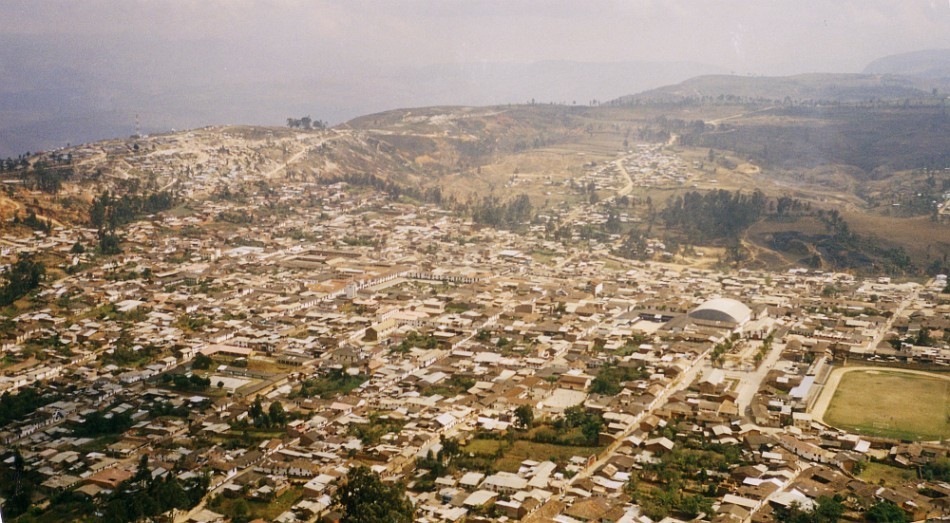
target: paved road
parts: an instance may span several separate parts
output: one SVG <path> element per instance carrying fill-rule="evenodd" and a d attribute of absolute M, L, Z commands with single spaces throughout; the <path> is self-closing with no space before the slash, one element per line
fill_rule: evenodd
<path fill-rule="evenodd" d="M 786 344 L 778 342 L 773 342 L 771 349 L 765 358 L 756 370 L 751 372 L 742 372 L 743 377 L 740 377 L 740 388 L 739 395 L 736 403 L 740 413 L 744 415 L 746 411 L 768 373 L 776 364 L 785 348 Z"/>
<path fill-rule="evenodd" d="M 913 291 L 906 297 L 901 302 L 897 309 L 873 338 L 869 342 L 867 349 L 872 350 L 877 347 L 884 337 L 891 329 L 895 320 L 903 313 L 906 308 L 916 301 L 923 286 L 915 286 Z M 925 287 L 929 287 L 933 284 L 933 280 L 930 280 Z"/>

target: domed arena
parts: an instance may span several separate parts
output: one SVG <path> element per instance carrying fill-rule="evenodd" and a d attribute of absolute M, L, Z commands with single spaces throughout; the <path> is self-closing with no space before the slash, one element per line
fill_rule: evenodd
<path fill-rule="evenodd" d="M 689 317 L 696 320 L 722 322 L 726 322 L 741 325 L 747 322 L 751 319 L 752 313 L 751 309 L 744 304 L 734 299 L 728 298 L 717 298 L 705 302 L 688 313 Z"/>

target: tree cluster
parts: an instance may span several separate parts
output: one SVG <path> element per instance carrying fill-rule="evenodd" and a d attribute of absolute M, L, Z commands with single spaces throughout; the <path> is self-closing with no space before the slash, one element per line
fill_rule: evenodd
<path fill-rule="evenodd" d="M 151 214 L 169 209 L 175 204 L 175 199 L 173 194 L 167 191 L 139 195 L 130 193 L 118 197 L 110 191 L 104 191 L 93 200 L 89 213 L 90 225 L 98 230 L 99 248 L 100 253 L 110 255 L 121 253 L 120 243 L 121 239 L 116 232 L 117 228 L 133 221 L 144 215 Z"/>
<path fill-rule="evenodd" d="M 204 378 L 195 374 L 189 376 L 184 374 L 172 374 L 166 373 L 161 375 L 160 382 L 180 391 L 194 391 L 198 392 L 206 390 L 210 387 L 211 383 L 209 378 Z"/>
<path fill-rule="evenodd" d="M 23 224 L 35 230 L 49 234 L 52 230 L 52 219 L 43 220 L 37 217 L 35 211 L 31 209 L 25 217 L 21 218 L 19 214 L 14 215 L 13 222 L 15 224 Z"/>
<path fill-rule="evenodd" d="M 294 397 L 302 397 L 306 398 L 315 397 L 319 397 L 325 399 L 333 398 L 339 395 L 348 393 L 366 381 L 367 377 L 363 375 L 351 375 L 343 367 L 330 370 L 326 376 L 314 378 L 309 378 L 301 381 L 300 389 L 294 393 Z"/>
<path fill-rule="evenodd" d="M 45 267 L 43 263 L 35 261 L 27 256 L 19 259 L 6 271 L 2 275 L 3 283 L 0 287 L 0 306 L 8 306 L 32 290 L 38 287 L 40 282 L 45 275 Z"/>
<path fill-rule="evenodd" d="M 96 437 L 104 435 L 119 434 L 124 432 L 132 426 L 133 422 L 130 411 L 119 413 L 104 413 L 100 411 L 95 411 L 85 416 L 82 423 L 75 426 L 73 430 L 74 434 L 81 437 Z"/>
<path fill-rule="evenodd" d="M 589 412 L 581 405 L 576 405 L 566 409 L 562 417 L 556 420 L 553 427 L 558 431 L 569 432 L 579 427 L 583 440 L 578 441 L 564 442 L 558 441 L 555 443 L 570 444 L 579 444 L 589 446 L 597 446 L 600 432 L 604 425 L 603 417 L 599 413 Z"/>
<path fill-rule="evenodd" d="M 875 523 L 907 523 L 909 519 L 905 511 L 894 503 L 887 501 L 881 501 L 872 506 L 865 512 L 864 516 L 866 520 Z"/>
<path fill-rule="evenodd" d="M 533 425 L 534 419 L 534 413 L 533 408 L 529 405 L 519 405 L 515 411 L 515 420 L 517 426 L 523 429 L 529 429 Z"/>
<path fill-rule="evenodd" d="M 798 199 L 783 195 L 774 202 L 770 202 L 770 211 L 774 211 L 774 214 L 779 217 L 784 217 L 798 214 L 811 209 L 810 203 L 804 202 Z"/>
<path fill-rule="evenodd" d="M 16 158 L 8 157 L 4 159 L 0 159 L 0 172 L 7 172 L 29 167 L 29 162 L 28 158 L 31 156 L 29 152 L 17 156 Z"/>
<path fill-rule="evenodd" d="M 102 520 L 106 523 L 128 523 L 152 518 L 173 509 L 186 510 L 198 505 L 210 486 L 210 477 L 205 474 L 182 481 L 169 474 L 164 477 L 152 478 L 150 473 L 143 473 L 140 467 L 140 473 L 119 486 L 102 507 Z"/>
<path fill-rule="evenodd" d="M 601 367 L 597 375 L 591 383 L 590 392 L 593 393 L 611 396 L 618 394 L 622 389 L 622 383 L 633 380 L 642 379 L 647 375 L 643 371 L 637 368 L 626 366 L 619 366 L 611 364 L 606 364 Z"/>
<path fill-rule="evenodd" d="M 259 395 L 248 411 L 248 417 L 256 428 L 261 428 L 265 429 L 272 428 L 280 428 L 287 422 L 288 418 L 282 404 L 278 401 L 273 401 L 265 412 L 263 406 Z"/>
<path fill-rule="evenodd" d="M 411 331 L 400 343 L 394 350 L 401 353 L 407 352 L 411 349 L 414 348 L 435 349 L 438 345 L 438 339 L 431 334 L 427 334 L 423 335 L 416 331 Z"/>
<path fill-rule="evenodd" d="M 412 489 L 419 492 L 431 491 L 435 489 L 435 480 L 440 477 L 451 471 L 449 463 L 454 457 L 459 456 L 461 452 L 459 444 L 457 440 L 443 437 L 441 441 L 442 448 L 435 455 L 430 448 L 425 457 L 416 459 L 416 469 L 426 469 L 427 473 L 417 480 Z"/>
<path fill-rule="evenodd" d="M 695 191 L 688 192 L 684 195 L 671 199 L 667 206 L 660 214 L 667 228 L 682 230 L 692 243 L 704 239 L 736 239 L 747 228 L 761 218 L 766 209 L 767 200 L 764 194 L 757 190 L 750 195 L 742 194 L 739 190 L 734 193 L 721 189 L 703 194 Z"/>
<path fill-rule="evenodd" d="M 504 201 L 493 195 L 484 196 L 481 200 L 475 203 L 472 210 L 472 218 L 474 222 L 491 226 L 497 228 L 507 228 L 516 227 L 530 221 L 533 215 L 533 208 L 529 198 L 526 194 L 522 194 L 512 199 Z"/>
<path fill-rule="evenodd" d="M 662 453 L 658 459 L 644 465 L 637 478 L 628 483 L 627 490 L 642 507 L 647 515 L 656 520 L 675 514 L 691 519 L 702 513 L 709 515 L 713 500 L 718 497 L 718 484 L 722 474 L 743 463 L 741 450 L 737 446 L 721 444 L 698 438 L 679 438 L 680 431 L 675 422 L 657 431 L 657 435 L 672 439 L 677 438 L 679 446 L 670 452 Z M 640 488 L 641 478 L 650 484 L 649 488 Z"/>
<path fill-rule="evenodd" d="M 51 194 L 56 194 L 61 188 L 63 182 L 71 178 L 74 173 L 72 168 L 68 166 L 53 166 L 44 161 L 38 161 L 31 170 L 25 171 L 21 175 L 28 184 L 33 188 L 40 191 Z"/>
<path fill-rule="evenodd" d="M 934 481 L 950 482 L 950 458 L 939 458 L 926 463 L 919 469 L 919 474 L 922 479 Z"/>
<path fill-rule="evenodd" d="M 101 193 L 94 198 L 89 213 L 89 220 L 92 227 L 100 229 L 105 228 L 113 230 L 137 219 L 141 216 L 168 210 L 175 205 L 176 199 L 170 191 L 163 191 L 139 195 L 130 193 L 118 196 L 108 190 Z"/>
<path fill-rule="evenodd" d="M 777 508 L 774 513 L 776 520 L 781 523 L 835 523 L 840 519 L 844 512 L 844 508 L 840 499 L 836 497 L 818 496 L 815 506 L 809 509 L 802 508 L 798 503 L 794 503 L 788 508 Z"/>
<path fill-rule="evenodd" d="M 191 365 L 192 369 L 206 370 L 210 368 L 213 363 L 213 359 L 210 357 L 202 353 L 198 353 L 192 361 Z"/>
<path fill-rule="evenodd" d="M 358 187 L 370 187 L 387 194 L 389 198 L 395 200 L 403 196 L 422 202 L 432 203 L 441 206 L 446 205 L 450 208 L 456 204 L 453 196 L 445 197 L 440 187 L 436 186 L 424 189 L 419 187 L 401 184 L 390 180 L 386 180 L 370 173 L 355 172 L 346 174 L 342 176 L 320 177 L 320 183 L 327 185 L 333 185 L 339 183 L 345 183 Z"/>
<path fill-rule="evenodd" d="M 313 129 L 318 130 L 323 130 L 327 128 L 327 123 L 320 120 L 313 120 L 309 115 L 301 118 L 293 118 L 291 117 L 287 118 L 287 126 L 291 128 L 295 128 L 309 130 Z"/>
<path fill-rule="evenodd" d="M 411 502 L 405 495 L 403 484 L 385 484 L 376 473 L 363 465 L 351 469 L 333 496 L 333 504 L 342 512 L 341 523 L 410 523 L 414 520 L 415 509 Z"/>
<path fill-rule="evenodd" d="M 61 396 L 54 392 L 40 392 L 36 387 L 26 387 L 21 389 L 15 394 L 8 391 L 3 393 L 0 397 L 0 428 L 13 421 L 23 419 L 41 407 L 59 400 Z"/>

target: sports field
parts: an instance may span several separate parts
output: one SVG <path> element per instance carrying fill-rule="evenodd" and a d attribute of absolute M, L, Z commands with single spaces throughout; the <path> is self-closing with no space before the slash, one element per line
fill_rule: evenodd
<path fill-rule="evenodd" d="M 843 374 L 823 418 L 825 422 L 833 426 L 863 434 L 914 440 L 936 440 L 950 437 L 950 424 L 948 418 L 950 403 L 950 381 L 944 376 L 932 374 L 912 373 L 881 369 L 883 370 L 856 370 Z"/>

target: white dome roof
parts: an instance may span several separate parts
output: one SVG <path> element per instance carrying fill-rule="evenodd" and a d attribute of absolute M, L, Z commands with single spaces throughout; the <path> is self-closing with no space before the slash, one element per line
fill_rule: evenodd
<path fill-rule="evenodd" d="M 712 321 L 729 322 L 739 324 L 746 323 L 751 317 L 752 310 L 742 303 L 736 300 L 728 298 L 718 298 L 707 301 L 694 309 L 689 313 L 689 317 L 703 320 Z"/>

